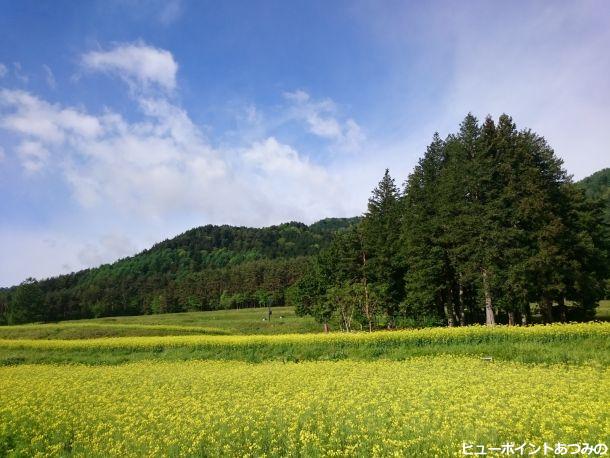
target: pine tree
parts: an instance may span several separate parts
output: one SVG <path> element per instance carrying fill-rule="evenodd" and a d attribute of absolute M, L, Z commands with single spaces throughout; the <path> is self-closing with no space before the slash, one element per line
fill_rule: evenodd
<path fill-rule="evenodd" d="M 398 305 L 403 296 L 403 267 L 398 256 L 400 232 L 400 192 L 390 174 L 387 168 L 378 186 L 373 190 L 368 202 L 368 207 L 360 227 L 360 232 L 362 236 L 364 272 L 363 279 L 366 288 L 364 293 L 369 294 L 368 284 L 375 284 L 377 289 L 384 292 L 384 310 L 388 317 L 390 326 L 394 321 L 398 310 Z"/>
<path fill-rule="evenodd" d="M 449 286 L 448 275 L 449 265 L 446 251 L 438 244 L 444 229 L 438 207 L 439 201 L 436 189 L 446 160 L 445 153 L 445 142 L 441 140 L 439 135 L 435 134 L 432 143 L 428 146 L 425 156 L 421 159 L 408 179 L 405 188 L 402 209 L 403 213 L 401 237 L 401 255 L 406 266 L 404 278 L 405 296 L 402 311 L 405 316 L 422 322 L 445 316 L 444 306 Z M 453 317 L 451 313 L 447 317 L 448 324 L 452 324 Z"/>

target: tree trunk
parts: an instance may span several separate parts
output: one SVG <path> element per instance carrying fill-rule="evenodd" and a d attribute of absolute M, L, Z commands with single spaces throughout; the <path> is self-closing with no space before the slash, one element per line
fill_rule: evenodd
<path fill-rule="evenodd" d="M 329 327 L 327 322 L 324 322 L 324 333 L 328 333 L 329 331 Z"/>
<path fill-rule="evenodd" d="M 543 321 L 543 323 L 547 324 L 553 322 L 552 311 L 552 301 L 550 297 L 544 294 L 540 303 L 540 309 Z"/>
<path fill-rule="evenodd" d="M 366 254 L 363 250 L 362 254 L 363 262 L 363 281 L 365 296 L 365 302 L 364 306 L 365 310 L 365 316 L 367 317 L 369 332 L 372 332 L 373 328 L 368 291 L 368 285 L 366 275 Z"/>
<path fill-rule="evenodd" d="M 514 326 L 516 322 L 515 316 L 515 312 L 513 311 L 509 311 L 508 314 L 508 325 L 510 326 Z"/>
<path fill-rule="evenodd" d="M 394 329 L 395 327 L 396 317 L 395 313 L 393 313 L 388 317 L 387 328 L 389 330 Z"/>
<path fill-rule="evenodd" d="M 483 285 L 485 300 L 486 325 L 495 325 L 495 320 L 490 289 L 488 278 L 488 274 L 485 268 L 482 271 Z"/>
<path fill-rule="evenodd" d="M 443 295 L 445 306 L 444 304 L 444 309 L 447 320 L 448 327 L 455 327 L 454 315 L 453 304 L 453 300 L 452 295 L 450 291 L 446 291 Z"/>
<path fill-rule="evenodd" d="M 530 312 L 530 307 L 529 303 L 526 303 L 524 309 L 524 310 L 521 316 L 521 322 L 524 326 L 529 324 L 531 311 Z"/>
<path fill-rule="evenodd" d="M 344 303 L 340 309 L 343 326 L 346 332 L 350 332 L 351 330 L 351 324 L 353 312 L 351 309 L 351 313 L 346 307 Z"/>
<path fill-rule="evenodd" d="M 558 298 L 558 303 L 560 315 L 560 321 L 565 323 L 566 321 L 567 323 L 567 308 L 565 304 L 565 298 L 561 295 L 559 299 Z"/>
<path fill-rule="evenodd" d="M 460 274 L 460 279 L 458 283 L 459 291 L 458 297 L 459 303 L 459 320 L 460 326 L 466 326 L 465 311 L 464 297 L 464 292 L 461 280 L 461 276 Z"/>
<path fill-rule="evenodd" d="M 515 311 L 514 314 L 515 325 L 520 325 L 518 324 L 522 323 L 522 312 L 518 311 Z"/>
<path fill-rule="evenodd" d="M 364 280 L 364 290 L 365 294 L 364 305 L 364 312 L 367 319 L 368 326 L 369 330 L 369 332 L 372 332 L 372 322 L 368 296 L 368 288 L 366 282 L 366 280 Z"/>

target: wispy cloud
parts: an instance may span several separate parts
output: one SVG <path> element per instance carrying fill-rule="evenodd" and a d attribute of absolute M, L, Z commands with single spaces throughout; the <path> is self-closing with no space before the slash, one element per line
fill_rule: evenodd
<path fill-rule="evenodd" d="M 13 62 L 13 71 L 15 78 L 21 82 L 21 83 L 26 84 L 29 82 L 29 77 L 23 72 L 22 67 L 20 62 Z"/>
<path fill-rule="evenodd" d="M 45 82 L 46 80 L 48 86 L 52 89 L 56 89 L 57 83 L 53 72 L 49 66 L 45 64 L 42 65 L 43 69 L 45 73 Z"/>
<path fill-rule="evenodd" d="M 56 104 L 49 103 L 26 91 L 2 89 L 0 93 L 0 127 L 21 134 L 26 138 L 49 144 L 60 144 L 68 140 L 72 141 L 81 137 L 88 138 L 97 136 L 101 131 L 100 121 L 96 118 L 74 108 L 64 108 Z"/>
<path fill-rule="evenodd" d="M 411 153 L 410 162 L 414 165 L 434 130 L 446 135 L 453 131 L 466 113 L 471 112 L 482 118 L 488 114 L 496 117 L 505 112 L 513 116 L 519 127 L 529 127 L 545 137 L 563 159 L 569 172 L 580 178 L 608 165 L 607 145 L 610 141 L 610 109 L 610 80 L 606 76 L 610 71 L 610 4 L 603 0 L 584 0 L 580 2 L 491 2 L 481 1 L 463 2 L 446 9 L 435 3 L 421 3 L 416 7 L 406 3 L 396 8 L 387 8 L 383 3 L 365 2 L 358 4 L 356 17 L 384 50 L 392 56 L 392 76 L 384 87 L 388 95 L 380 101 L 375 117 L 390 127 L 376 138 L 384 147 L 386 160 L 393 160 L 392 150 L 404 157 L 412 144 L 418 148 Z"/>
<path fill-rule="evenodd" d="M 291 103 L 289 112 L 289 116 L 297 120 L 303 121 L 307 124 L 309 132 L 312 134 L 332 141 L 343 150 L 352 151 L 358 150 L 365 140 L 365 136 L 360 126 L 352 118 L 342 119 L 338 117 L 336 104 L 331 99 L 317 100 L 313 100 L 308 93 L 302 90 L 296 90 L 295 92 L 284 92 L 284 98 Z"/>
<path fill-rule="evenodd" d="M 132 254 L 137 250 L 131 239 L 121 234 L 110 233 L 102 235 L 97 243 L 88 242 L 78 251 L 77 255 L 78 259 L 82 265 L 99 265 L 113 261 Z"/>
<path fill-rule="evenodd" d="M 31 173 L 39 172 L 44 167 L 48 160 L 49 156 L 49 152 L 40 142 L 25 140 L 17 147 L 17 151 L 26 172 Z"/>
<path fill-rule="evenodd" d="M 50 103 L 28 91 L 0 90 L 0 126 L 16 134 L 19 141 L 16 152 L 27 173 L 46 171 L 59 175 L 70 188 L 75 201 L 87 209 L 112 209 L 140 220 L 161 220 L 177 214 L 197 214 L 210 221 L 260 225 L 296 218 L 310 221 L 321 215 L 352 214 L 358 206 L 347 198 L 349 192 L 332 176 L 288 144 L 262 132 L 260 137 L 235 147 L 214 147 L 184 109 L 165 94 L 145 90 L 154 83 L 174 90 L 177 67 L 171 53 L 142 44 L 117 47 L 107 52 L 86 53 L 82 60 L 92 69 L 118 74 L 129 83 L 131 96 L 141 118 L 131 123 L 119 113 L 108 109 L 100 114 L 93 114 L 73 107 Z M 332 101 L 314 102 L 307 97 L 294 108 L 302 111 L 313 133 L 340 143 L 348 141 L 351 129 L 358 129 L 351 119 L 340 121 L 330 115 L 337 110 Z M 337 132 L 325 131 L 322 123 L 337 123 Z M 259 118 L 255 108 L 249 104 L 248 119 Z M 328 201 L 328 195 L 344 194 L 346 198 Z M 128 65 L 126 56 L 130 56 L 141 63 Z"/>
<path fill-rule="evenodd" d="M 82 64 L 85 69 L 93 71 L 100 71 L 120 77 L 133 88 L 140 88 L 147 89 L 157 87 L 167 91 L 173 91 L 176 86 L 176 76 L 178 69 L 178 65 L 169 51 L 147 45 L 142 42 L 119 44 L 108 50 L 92 51 L 82 55 Z"/>

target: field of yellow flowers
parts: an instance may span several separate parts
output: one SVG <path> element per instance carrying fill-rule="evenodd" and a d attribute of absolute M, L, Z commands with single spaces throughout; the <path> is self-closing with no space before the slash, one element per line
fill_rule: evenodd
<path fill-rule="evenodd" d="M 0 347 L 5 352 L 78 352 L 101 347 L 128 352 L 147 347 L 163 353 L 168 348 L 180 348 L 182 360 L 145 359 L 121 364 L 73 364 L 32 364 L 22 360 L 0 367 L 0 456 L 414 456 L 464 456 L 464 446 L 473 453 L 485 445 L 488 456 L 507 456 L 490 450 L 512 444 L 526 456 L 544 444 L 610 444 L 610 367 L 603 358 L 591 358 L 591 362 L 525 363 L 518 360 L 483 359 L 480 355 L 458 355 L 448 351 L 420 356 L 406 352 L 407 348 L 457 349 L 468 342 L 506 346 L 515 341 L 514 351 L 530 346 L 542 355 L 553 345 L 556 351 L 578 346 L 583 358 L 607 352 L 610 324 L 578 324 L 522 328 L 482 327 L 354 334 L 262 336 L 169 336 L 71 340 L 1 340 Z M 197 345 L 246 353 L 258 348 L 291 351 L 298 345 L 316 345 L 327 352 L 316 354 L 317 360 L 277 360 L 277 351 L 261 361 L 195 359 Z M 338 348 L 365 349 L 364 353 L 348 353 L 341 359 L 324 358 Z M 386 358 L 399 347 L 405 358 Z"/>
<path fill-rule="evenodd" d="M 494 445 L 509 442 L 534 444 L 551 443 L 597 443 L 607 441 L 610 430 L 610 370 L 597 367 L 530 366 L 509 362 L 490 362 L 468 357 L 439 356 L 414 358 L 407 361 L 268 363 L 201 361 L 171 362 L 141 362 L 117 366 L 25 365 L 3 368 L 0 383 L 0 442 L 3 454 L 19 456 L 74 454 L 80 456 L 176 455 L 231 456 L 436 456 L 461 455 L 463 443 Z"/>

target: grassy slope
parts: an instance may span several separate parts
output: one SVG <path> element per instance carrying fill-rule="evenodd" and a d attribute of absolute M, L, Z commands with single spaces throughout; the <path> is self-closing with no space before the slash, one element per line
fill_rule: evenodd
<path fill-rule="evenodd" d="M 322 329 L 311 317 L 297 317 L 292 307 L 273 307 L 271 320 L 267 321 L 267 308 L 250 308 L 238 310 L 228 310 L 152 315 L 124 317 L 110 317 L 84 321 L 99 323 L 119 323 L 171 325 L 206 326 L 223 329 L 232 334 L 276 334 L 318 332 Z"/>
<path fill-rule="evenodd" d="M 267 308 L 259 308 L 205 312 L 197 312 L 103 318 L 62 322 L 53 324 L 38 324 L 0 327 L 0 339 L 80 339 L 104 337 L 160 335 L 209 334 L 275 334 L 320 332 L 321 328 L 311 317 L 297 317 L 292 307 L 277 307 L 272 309 L 272 321 L 266 320 Z"/>

